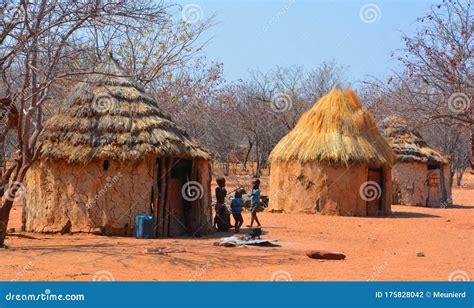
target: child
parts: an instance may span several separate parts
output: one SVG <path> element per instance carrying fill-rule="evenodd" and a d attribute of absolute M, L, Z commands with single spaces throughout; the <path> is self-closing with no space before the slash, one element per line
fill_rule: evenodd
<path fill-rule="evenodd" d="M 257 227 L 260 227 L 261 225 L 259 221 L 257 216 L 257 212 L 259 212 L 263 210 L 262 206 L 260 204 L 260 195 L 261 193 L 259 188 L 260 184 L 260 180 L 255 178 L 252 182 L 253 185 L 251 203 L 251 221 L 249 227 L 252 228 L 254 220 L 257 222 Z"/>
<path fill-rule="evenodd" d="M 226 181 L 224 177 L 219 177 L 215 180 L 218 186 L 215 190 L 216 198 L 216 215 L 214 221 L 214 228 L 217 225 L 218 230 L 225 232 L 229 230 L 230 226 L 230 215 L 225 204 L 225 199 L 227 195 L 227 191 L 225 187 Z"/>
<path fill-rule="evenodd" d="M 242 227 L 243 221 L 242 212 L 244 204 L 242 197 L 243 192 L 241 191 L 243 190 L 238 189 L 235 193 L 233 200 L 232 198 L 231 205 L 232 213 L 235 223 L 235 233 L 238 233 L 240 230 L 241 225 Z"/>

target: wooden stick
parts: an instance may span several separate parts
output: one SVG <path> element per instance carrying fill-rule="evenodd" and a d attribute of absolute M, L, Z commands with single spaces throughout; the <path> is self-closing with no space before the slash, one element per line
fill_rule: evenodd
<path fill-rule="evenodd" d="M 155 158 L 153 164 L 153 180 L 152 193 L 153 199 L 151 200 L 153 212 L 153 217 L 155 222 L 155 226 L 154 230 L 155 236 L 158 236 L 158 228 L 157 228 L 159 220 L 158 213 L 159 188 L 158 183 L 158 159 Z"/>
<path fill-rule="evenodd" d="M 166 237 L 170 236 L 169 235 L 170 221 L 170 204 L 171 184 L 170 186 L 171 180 L 171 171 L 173 164 L 173 157 L 167 159 L 166 178 L 166 190 L 164 218 L 164 230 L 163 235 Z"/>
<path fill-rule="evenodd" d="M 209 194 L 205 207 L 207 209 L 209 209 L 209 216 L 210 222 L 208 230 L 205 231 L 209 231 L 212 229 L 213 225 L 213 219 L 212 200 L 211 202 L 212 198 L 211 182 L 212 176 L 212 167 L 210 163 L 207 164 L 207 169 L 208 179 L 209 179 L 207 183 L 205 183 L 206 185 L 206 190 Z"/>
<path fill-rule="evenodd" d="M 196 214 L 197 226 L 200 230 L 202 225 L 201 219 L 201 215 L 203 210 L 204 209 L 203 204 L 205 189 L 204 185 L 202 185 L 203 189 L 202 193 L 201 191 L 202 197 L 197 200 Z M 195 165 L 195 173 L 196 181 L 202 184 L 202 182 L 200 178 L 199 165 L 199 160 L 195 160 L 194 162 L 193 160 L 193 165 Z"/>
<path fill-rule="evenodd" d="M 198 228 L 199 222 L 197 221 L 198 213 L 197 215 L 197 210 L 199 202 L 199 199 L 192 201 L 191 206 L 191 212 L 192 214 L 190 226 L 191 228 L 191 233 L 194 234 Z M 197 181 L 196 176 L 196 161 L 194 160 L 192 161 L 191 172 L 191 176 L 190 180 L 193 181 Z M 198 192 L 199 195 L 202 192 Z"/>
<path fill-rule="evenodd" d="M 165 159 L 163 156 L 160 160 L 160 181 L 159 198 L 158 213 L 158 217 L 157 226 L 158 236 L 163 236 L 164 224 L 164 209 L 166 193 L 165 194 L 166 184 L 166 168 Z"/>

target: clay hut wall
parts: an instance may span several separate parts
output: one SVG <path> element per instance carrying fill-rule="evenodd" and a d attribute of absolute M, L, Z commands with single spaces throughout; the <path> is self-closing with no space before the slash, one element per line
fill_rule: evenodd
<path fill-rule="evenodd" d="M 25 203 L 25 231 L 42 232 L 96 232 L 105 234 L 124 235 L 131 235 L 134 225 L 134 219 L 137 214 L 149 214 L 152 182 L 152 159 L 148 159 L 138 162 L 127 162 L 109 161 L 109 170 L 103 170 L 104 161 L 91 161 L 85 165 L 71 164 L 61 161 L 49 161 L 43 160 L 34 164 L 28 172 L 26 179 L 26 185 L 28 192 Z"/>
<path fill-rule="evenodd" d="M 393 200 L 394 204 L 424 206 L 428 197 L 427 182 L 427 166 L 426 164 L 414 161 L 415 162 L 404 162 L 398 163 L 392 168 L 393 190 L 394 195 Z"/>
<path fill-rule="evenodd" d="M 343 90 L 335 88 L 325 95 L 311 108 L 302 115 L 293 129 L 276 144 L 269 157 L 271 164 L 270 187 L 270 206 L 288 212 L 320 213 L 330 215 L 361 216 L 375 216 L 391 213 L 391 167 L 395 160 L 395 155 L 387 142 L 380 133 L 370 112 L 363 109 L 360 101 L 355 92 L 349 89 Z"/>
<path fill-rule="evenodd" d="M 445 200 L 449 200 L 451 197 L 451 188 L 449 174 L 449 165 L 442 165 L 439 170 L 434 170 L 438 175 L 440 180 L 439 187 L 439 202 L 429 202 L 428 173 L 428 164 L 416 161 L 410 161 L 408 162 L 399 162 L 392 168 L 393 188 L 393 203 L 397 204 L 415 206 L 433 206 L 440 207 Z M 440 182 L 444 180 L 444 184 Z"/>
<path fill-rule="evenodd" d="M 24 230 L 31 232 L 58 233 L 76 233 L 83 232 L 110 235 L 120 235 L 129 236 L 133 234 L 136 215 L 147 214 L 152 214 L 152 196 L 154 159 L 150 157 L 137 162 L 127 161 L 109 161 L 108 170 L 104 170 L 104 160 L 92 161 L 84 165 L 72 164 L 61 161 L 52 161 L 42 160 L 34 164 L 30 169 L 25 179 L 25 184 L 28 191 L 25 202 L 24 219 Z M 170 216 L 169 235 L 183 235 L 188 231 L 185 226 L 187 221 L 195 224 L 194 229 L 199 228 L 199 233 L 207 233 L 210 229 L 210 165 L 208 161 L 198 160 L 199 180 L 202 186 L 202 198 L 198 199 L 199 207 L 194 209 L 195 214 L 187 220 L 184 216 L 181 194 L 182 183 L 174 180 L 170 182 L 169 190 L 174 192 L 169 200 L 169 210 L 174 213 Z M 199 219 L 195 223 L 192 219 Z"/>
<path fill-rule="evenodd" d="M 446 190 L 446 196 L 448 200 L 452 200 L 452 187 L 450 177 L 450 168 L 449 164 L 447 164 L 442 166 L 443 170 L 444 182 L 445 185 L 444 186 Z"/>
<path fill-rule="evenodd" d="M 374 215 L 374 213 L 368 213 L 367 202 L 360 196 L 360 189 L 368 180 L 368 166 L 335 167 L 313 162 L 302 164 L 296 161 L 290 162 L 273 162 L 270 177 L 270 207 L 292 213 L 317 213 L 325 215 L 358 216 Z M 382 208 L 375 215 L 389 214 L 391 210 L 391 177 L 389 168 L 384 168 L 384 179 L 381 196 Z"/>

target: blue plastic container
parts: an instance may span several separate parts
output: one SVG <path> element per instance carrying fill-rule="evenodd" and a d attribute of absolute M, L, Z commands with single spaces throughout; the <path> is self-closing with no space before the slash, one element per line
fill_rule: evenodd
<path fill-rule="evenodd" d="M 135 237 L 138 239 L 146 239 L 155 238 L 154 229 L 154 221 L 153 216 L 147 215 L 137 215 L 135 221 Z"/>

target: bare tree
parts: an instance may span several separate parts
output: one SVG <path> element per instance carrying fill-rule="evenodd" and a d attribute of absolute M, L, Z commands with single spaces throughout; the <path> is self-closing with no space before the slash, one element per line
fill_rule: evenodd
<path fill-rule="evenodd" d="M 5 110 L 12 110 L 14 105 L 18 112 L 16 131 L 16 151 L 12 162 L 1 176 L 2 187 L 0 193 L 2 200 L 0 211 L 0 245 L 3 247 L 10 213 L 17 190 L 22 189 L 22 182 L 28 169 L 38 156 L 41 150 L 35 145 L 42 128 L 45 104 L 52 102 L 52 89 L 66 87 L 86 74 L 93 72 L 96 63 L 100 56 L 116 38 L 115 34 L 146 32 L 153 28 L 153 34 L 165 23 L 169 24 L 171 19 L 166 14 L 167 6 L 160 2 L 144 0 L 134 1 L 108 1 L 90 0 L 86 1 L 60 0 L 49 0 L 21 1 L 8 0 L 2 2 L 2 13 L 0 25 L 0 66 L 3 85 L 1 100 L 9 105 Z M 158 60 L 154 58 L 153 65 L 166 68 L 169 63 L 163 63 L 159 61 L 172 62 L 172 58 L 158 56 Z M 98 40 L 98 32 L 114 28 L 110 36 L 111 40 Z M 144 70 L 139 71 L 144 80 L 149 81 L 156 77 L 155 72 Z M 183 58 L 187 50 L 172 53 L 177 58 Z M 174 46 L 168 46 L 165 50 L 172 50 Z M 8 130 L 3 132 L 3 141 Z"/>
<path fill-rule="evenodd" d="M 442 135 L 449 134 L 444 140 L 454 142 L 449 146 L 440 142 L 432 135 L 427 137 L 434 139 L 427 141 L 444 149 L 451 155 L 452 171 L 456 170 L 461 173 L 465 170 L 463 161 L 464 151 L 453 151 L 465 138 L 458 139 L 460 135 L 464 135 L 467 127 L 472 129 L 474 122 L 473 112 L 474 88 L 474 10 L 471 1 L 457 1 L 449 0 L 437 5 L 433 5 L 429 13 L 417 19 L 418 25 L 416 33 L 412 35 L 403 34 L 402 38 L 405 43 L 405 47 L 394 52 L 394 56 L 400 61 L 404 69 L 402 73 L 394 73 L 385 83 L 379 80 L 366 82 L 371 93 L 370 104 L 378 114 L 397 114 L 411 118 L 418 128 L 430 128 L 434 130 L 444 129 Z M 474 154 L 471 150 L 471 166 L 474 167 Z M 471 130 L 471 148 L 474 149 L 474 141 Z M 464 148 L 469 148 L 468 144 L 461 143 Z"/>
<path fill-rule="evenodd" d="M 333 62 L 323 62 L 320 66 L 309 72 L 300 67 L 291 67 L 287 68 L 279 67 L 267 72 L 251 71 L 248 79 L 232 84 L 227 93 L 233 93 L 232 104 L 229 108 L 233 121 L 239 127 L 233 131 L 243 135 L 239 138 L 233 138 L 240 140 L 240 148 L 246 149 L 243 159 L 244 168 L 249 158 L 256 162 L 256 168 L 254 176 L 258 177 L 262 174 L 262 169 L 268 167 L 268 157 L 275 144 L 290 130 L 294 127 L 300 116 L 322 96 L 334 86 L 343 84 L 344 80 L 342 67 Z"/>

